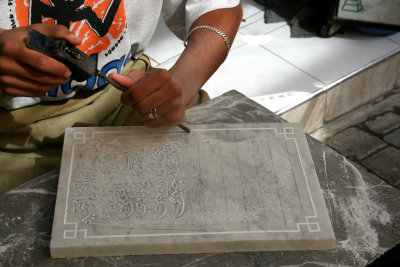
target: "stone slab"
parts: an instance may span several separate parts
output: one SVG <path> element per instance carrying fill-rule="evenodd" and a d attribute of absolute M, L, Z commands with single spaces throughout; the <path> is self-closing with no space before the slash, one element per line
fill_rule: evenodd
<path fill-rule="evenodd" d="M 283 123 L 235 124 L 190 125 L 192 132 L 188 135 L 176 127 L 167 129 L 150 129 L 143 127 L 83 128 L 68 128 L 66 131 L 50 248 L 52 257 L 194 253 L 252 251 L 299 250 L 325 250 L 334 248 L 335 238 L 304 133 L 298 125 Z"/>
<path fill-rule="evenodd" d="M 400 151 L 393 147 L 388 147 L 383 150 L 362 161 L 362 164 L 385 180 L 390 184 L 396 187 L 400 185 Z"/>
<path fill-rule="evenodd" d="M 399 127 L 400 127 L 400 115 L 397 114 L 392 112 L 388 112 L 383 115 L 377 116 L 374 120 L 368 121 L 365 123 L 369 129 L 378 134 L 382 134 L 382 135 L 386 134 Z"/>
<path fill-rule="evenodd" d="M 0 212 L 0 263 L 6 266 L 55 266 L 59 267 L 82 266 L 104 266 L 105 264 L 113 266 L 157 266 L 161 267 L 180 266 L 312 266 L 366 266 L 388 250 L 400 242 L 400 191 L 386 183 L 362 166 L 349 160 L 329 147 L 306 135 L 317 174 L 332 224 L 336 240 L 335 249 L 314 251 L 278 251 L 193 254 L 173 254 L 140 256 L 98 257 L 50 258 L 49 249 L 59 173 L 58 169 L 38 177 L 0 196 Z M 262 123 L 283 122 L 280 117 L 236 91 L 232 90 L 225 94 L 193 108 L 187 111 L 185 124 L 246 123 Z M 390 107 L 386 101 L 379 106 Z M 391 103 L 397 103 L 392 97 Z"/>
<path fill-rule="evenodd" d="M 391 144 L 397 148 L 400 149 L 400 128 L 385 136 L 384 139 L 387 142 Z"/>
<path fill-rule="evenodd" d="M 377 137 L 355 127 L 351 127 L 335 135 L 328 143 L 332 147 L 344 155 L 353 159 L 361 160 L 367 157 L 380 149 L 384 148 L 386 145 L 386 143 Z"/>

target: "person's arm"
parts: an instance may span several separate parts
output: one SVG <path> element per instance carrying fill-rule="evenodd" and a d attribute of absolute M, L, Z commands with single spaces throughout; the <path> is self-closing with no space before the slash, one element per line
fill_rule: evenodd
<path fill-rule="evenodd" d="M 132 106 L 138 110 L 142 117 L 147 127 L 163 127 L 181 124 L 185 118 L 185 109 L 191 102 L 203 85 L 208 80 L 221 64 L 225 58 L 227 51 L 227 47 L 222 37 L 217 33 L 211 30 L 205 29 L 197 29 L 190 35 L 186 48 L 176 63 L 169 71 L 165 70 L 158 70 L 153 72 L 147 73 L 137 70 L 131 72 L 128 77 L 116 74 L 111 74 L 110 77 L 130 89 L 121 96 L 122 103 Z M 207 13 L 199 17 L 193 24 L 190 29 L 200 25 L 205 25 L 213 27 L 224 33 L 232 44 L 240 24 L 242 17 L 242 8 L 240 4 L 233 8 L 218 9 Z M 148 114 L 155 108 L 159 119 L 150 119 Z"/>
<path fill-rule="evenodd" d="M 187 46 L 180 58 L 170 70 L 171 74 L 182 87 L 185 93 L 184 102 L 186 106 L 190 104 L 196 94 L 217 69 L 225 59 L 227 51 L 227 47 L 222 37 L 217 33 L 208 29 L 196 29 L 190 36 L 188 40 Z M 224 33 L 228 38 L 231 45 L 233 42 L 242 19 L 242 9 L 240 4 L 237 7 L 228 9 L 219 9 L 205 14 L 196 20 L 191 27 L 192 30 L 194 27 L 204 25 L 213 27 Z"/>
<path fill-rule="evenodd" d="M 66 82 L 71 74 L 71 71 L 63 64 L 58 61 L 38 52 L 27 48 L 26 45 L 27 36 L 30 29 L 34 29 L 52 38 L 60 38 L 65 39 L 74 45 L 79 45 L 81 40 L 73 35 L 66 27 L 59 25 L 39 24 L 35 24 L 31 26 L 17 28 L 9 30 L 0 29 L 0 83 L 2 91 L 10 95 L 19 96 L 42 96 L 48 91 Z M 2 94 L 0 89 L 0 99 Z"/>

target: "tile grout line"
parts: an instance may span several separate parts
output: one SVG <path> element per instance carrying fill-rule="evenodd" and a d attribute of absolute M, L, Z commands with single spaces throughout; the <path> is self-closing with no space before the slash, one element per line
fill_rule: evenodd
<path fill-rule="evenodd" d="M 244 46 L 248 45 L 248 43 L 247 42 L 243 42 L 245 43 L 235 46 L 232 50 L 231 48 L 230 52 L 233 51 L 234 51 Z M 229 58 L 229 55 L 228 56 Z"/>
<path fill-rule="evenodd" d="M 259 20 L 263 20 L 263 18 L 259 18 L 261 19 L 258 19 L 249 23 L 239 27 L 239 30 L 255 23 L 256 22 L 261 21 Z M 243 19 L 247 20 L 257 15 L 263 11 L 258 11 L 260 12 L 257 12 L 254 14 L 246 18 Z"/>
<path fill-rule="evenodd" d="M 285 25 L 278 26 L 278 27 L 260 34 L 264 34 L 267 35 L 272 33 L 283 27 L 287 26 L 287 24 L 283 24 Z M 239 29 L 238 32 L 244 35 L 248 35 L 247 34 L 241 31 L 241 29 Z M 256 23 L 260 21 L 260 20 L 256 21 L 253 23 Z"/>
<path fill-rule="evenodd" d="M 311 74 L 304 70 L 299 67 L 288 60 L 279 55 L 271 50 L 267 48 L 262 45 L 260 45 L 258 46 L 264 49 L 274 55 L 281 59 L 292 66 L 299 70 L 310 77 L 319 82 L 325 86 L 327 85 L 327 84 Z"/>
<path fill-rule="evenodd" d="M 161 64 L 160 63 L 152 57 L 151 57 L 146 54 L 149 58 L 150 60 L 155 62 L 157 65 L 157 66 Z M 145 54 L 145 53 L 144 52 L 144 54 Z"/>
<path fill-rule="evenodd" d="M 385 36 L 385 38 L 394 43 L 400 47 L 400 42 L 396 42 L 398 41 L 392 39 L 387 36 Z"/>
<path fill-rule="evenodd" d="M 242 18 L 246 20 L 259 14 L 260 13 L 264 12 L 264 10 L 260 10 L 256 12 L 251 15 L 249 15 L 248 17 Z"/>
<path fill-rule="evenodd" d="M 167 63 L 182 54 L 182 52 L 180 53 L 175 55 L 167 59 L 162 62 L 160 62 L 149 56 L 150 59 L 154 61 L 157 65 L 156 67 Z M 238 32 L 239 33 L 243 35 L 245 34 L 241 32 L 240 33 L 240 29 L 244 28 L 257 22 L 261 20 L 263 20 L 263 17 L 241 27 L 239 27 Z M 262 10 L 260 10 L 245 18 L 246 20 L 255 16 L 264 11 Z M 231 51 L 233 51 L 247 44 L 247 42 L 244 43 L 246 44 L 242 44 L 237 46 L 230 50 Z M 267 34 L 268 34 L 276 30 L 277 29 L 275 29 L 271 31 L 266 33 Z M 278 27 L 281 28 L 282 26 Z"/>
<path fill-rule="evenodd" d="M 179 53 L 167 59 L 162 62 L 161 63 L 154 59 L 150 57 L 150 59 L 157 63 L 158 65 L 156 66 L 162 65 L 168 63 L 168 62 L 173 60 L 181 55 L 183 53 Z M 230 52 L 242 47 L 248 44 L 247 42 L 242 43 L 244 44 L 240 44 L 231 48 Z M 235 38 L 235 40 L 238 36 L 238 34 L 245 35 L 245 34 L 239 31 L 238 32 L 238 33 Z"/>
<path fill-rule="evenodd" d="M 165 64 L 177 57 L 181 55 L 182 53 L 182 52 L 180 53 L 175 55 L 167 59 L 162 62 L 160 62 L 149 56 L 150 59 L 154 61 L 157 65 L 157 66 Z M 238 28 L 238 33 L 243 34 L 245 33 L 241 33 L 240 30 L 241 29 L 253 24 L 263 19 L 264 18 L 261 18 L 257 20 Z M 260 10 L 247 17 L 243 19 L 247 20 L 259 14 L 260 13 L 265 12 L 262 10 Z M 243 46 L 243 44 L 241 45 L 239 45 L 233 49 L 229 50 L 232 51 L 238 48 Z M 268 33 L 272 32 L 272 31 L 268 32 Z M 281 25 L 279 28 L 282 27 Z M 274 31 L 275 30 L 277 29 L 272 30 Z"/>
<path fill-rule="evenodd" d="M 171 61 L 176 58 L 180 56 L 182 53 L 179 53 L 169 58 L 158 64 L 158 65 L 162 65 L 168 63 L 170 61 Z"/>

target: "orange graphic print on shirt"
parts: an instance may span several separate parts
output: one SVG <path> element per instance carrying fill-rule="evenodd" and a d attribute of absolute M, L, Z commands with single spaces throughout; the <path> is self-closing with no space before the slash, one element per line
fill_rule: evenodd
<path fill-rule="evenodd" d="M 112 42 L 110 38 L 117 40 L 124 30 L 126 22 L 126 16 L 124 6 L 124 0 L 30 0 L 15 0 L 15 12 L 17 21 L 19 26 L 25 26 L 36 23 L 55 24 L 60 24 L 66 26 L 75 35 L 82 39 L 82 44 L 77 47 L 89 55 L 99 53 L 106 50 Z"/>

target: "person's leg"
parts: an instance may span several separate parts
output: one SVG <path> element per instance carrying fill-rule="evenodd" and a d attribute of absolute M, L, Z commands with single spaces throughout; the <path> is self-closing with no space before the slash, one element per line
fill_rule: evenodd
<path fill-rule="evenodd" d="M 121 92 L 109 85 L 94 92 L 79 91 L 74 98 L 69 100 L 62 104 L 58 103 L 51 104 L 43 103 L 34 106 L 11 111 L 0 110 L 0 193 L 6 192 L 14 187 L 60 166 L 64 132 L 66 127 L 100 126 L 112 126 L 117 119 L 121 109 L 120 97 Z M 150 70 L 150 61 L 144 56 L 128 63 L 121 74 L 126 74 L 133 69 L 141 69 L 146 71 Z M 140 121 L 130 116 L 129 125 L 139 125 Z"/>
<path fill-rule="evenodd" d="M 50 171 L 59 167 L 61 160 L 60 153 L 61 155 L 61 147 L 57 148 L 38 149 L 34 152 L 13 152 L 9 153 L 4 151 L 0 151 L 0 193 L 3 193 L 40 175 Z"/>
<path fill-rule="evenodd" d="M 101 126 L 135 126 L 143 124 L 138 112 L 131 107 L 123 106 L 120 102 L 121 92 L 110 86 L 91 94 L 87 92 L 78 92 L 76 98 L 68 100 L 65 104 L 57 104 L 53 105 L 43 104 L 13 111 L 0 111 L 0 153 L 0 193 L 6 192 L 14 187 L 60 166 L 64 131 L 66 127 Z M 125 67 L 122 74 L 126 74 L 133 69 L 141 69 L 147 71 L 151 70 L 150 61 L 145 55 L 134 61 L 129 62 Z M 189 108 L 209 100 L 209 95 L 205 91 L 201 90 L 188 107 Z"/>

